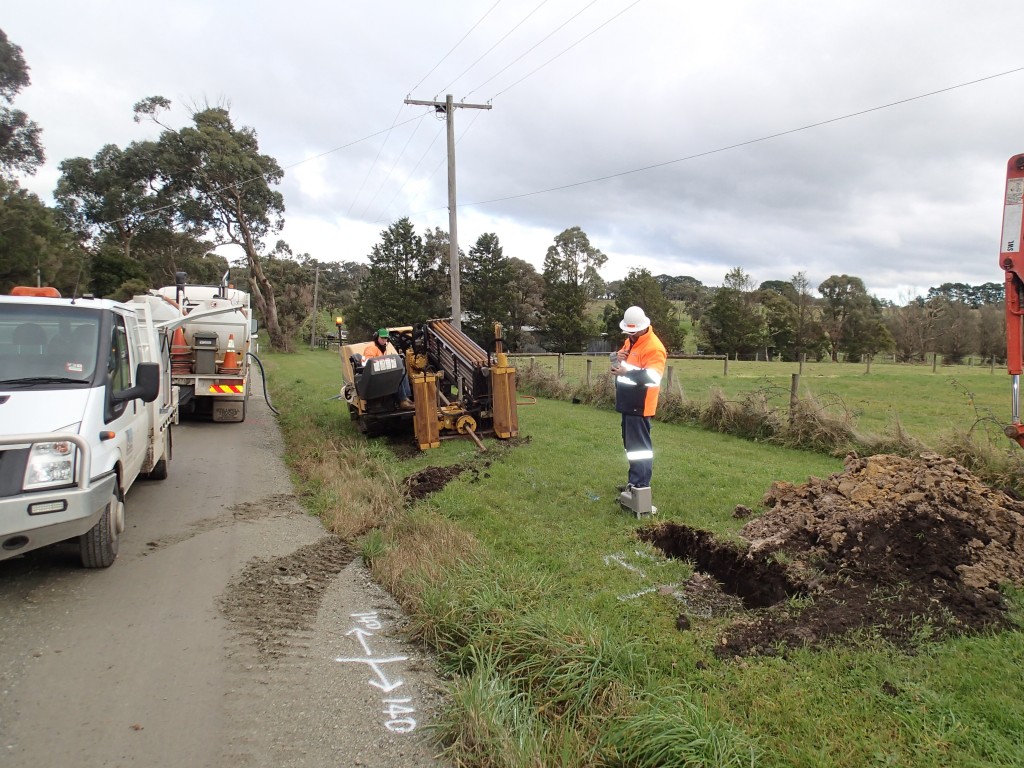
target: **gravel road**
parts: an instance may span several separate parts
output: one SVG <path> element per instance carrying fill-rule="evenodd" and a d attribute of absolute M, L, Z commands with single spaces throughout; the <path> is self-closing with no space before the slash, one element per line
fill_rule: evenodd
<path fill-rule="evenodd" d="M 402 641 L 403 616 L 392 598 L 370 580 L 355 551 L 301 510 L 283 463 L 281 435 L 261 393 L 253 392 L 246 422 L 238 425 L 183 421 L 174 431 L 174 456 L 167 481 L 137 483 L 127 495 L 127 526 L 117 561 L 107 570 L 80 569 L 75 548 L 61 545 L 0 563 L 0 764 L 12 768 L 54 765 L 171 767 L 350 766 L 441 766 L 426 728 L 442 699 L 432 659 L 421 648 Z"/>

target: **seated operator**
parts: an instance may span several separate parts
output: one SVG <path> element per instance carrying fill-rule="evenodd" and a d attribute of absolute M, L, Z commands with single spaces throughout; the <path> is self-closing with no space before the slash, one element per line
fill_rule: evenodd
<path fill-rule="evenodd" d="M 366 345 L 362 353 L 364 361 L 374 357 L 398 353 L 389 340 L 390 333 L 387 328 L 379 328 L 373 342 Z M 400 408 L 406 410 L 414 410 L 415 406 L 411 399 L 411 390 L 408 377 L 403 368 L 403 374 L 399 386 L 398 395 Z"/>

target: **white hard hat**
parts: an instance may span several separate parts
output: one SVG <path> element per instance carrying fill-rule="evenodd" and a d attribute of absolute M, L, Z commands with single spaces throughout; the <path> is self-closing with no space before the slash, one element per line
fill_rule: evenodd
<path fill-rule="evenodd" d="M 619 324 L 621 329 L 628 334 L 636 333 L 645 330 L 650 326 L 651 322 L 642 309 L 637 306 L 631 306 L 625 310 L 623 318 Z"/>

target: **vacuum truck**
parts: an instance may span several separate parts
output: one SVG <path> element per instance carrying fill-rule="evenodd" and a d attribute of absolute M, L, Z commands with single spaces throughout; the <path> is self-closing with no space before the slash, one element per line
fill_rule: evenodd
<path fill-rule="evenodd" d="M 183 313 L 186 322 L 168 334 L 171 376 L 180 393 L 180 407 L 183 413 L 209 417 L 215 422 L 241 422 L 245 419 L 250 380 L 249 352 L 256 353 L 256 322 L 252 315 L 249 294 L 234 288 L 228 281 L 229 273 L 225 272 L 219 285 L 187 285 L 187 275 L 180 271 L 176 276 L 176 285 L 156 289 L 155 294 Z"/>

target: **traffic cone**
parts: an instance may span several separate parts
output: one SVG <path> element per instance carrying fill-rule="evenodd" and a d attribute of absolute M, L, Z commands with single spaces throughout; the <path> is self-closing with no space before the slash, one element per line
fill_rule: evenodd
<path fill-rule="evenodd" d="M 171 369 L 173 374 L 186 374 L 191 373 L 192 364 L 191 357 L 191 349 L 186 341 L 183 329 L 179 327 L 174 331 L 170 349 Z"/>
<path fill-rule="evenodd" d="M 220 373 L 235 374 L 239 373 L 241 368 L 234 342 L 234 338 L 233 334 L 229 334 L 225 356 L 220 367 Z"/>

